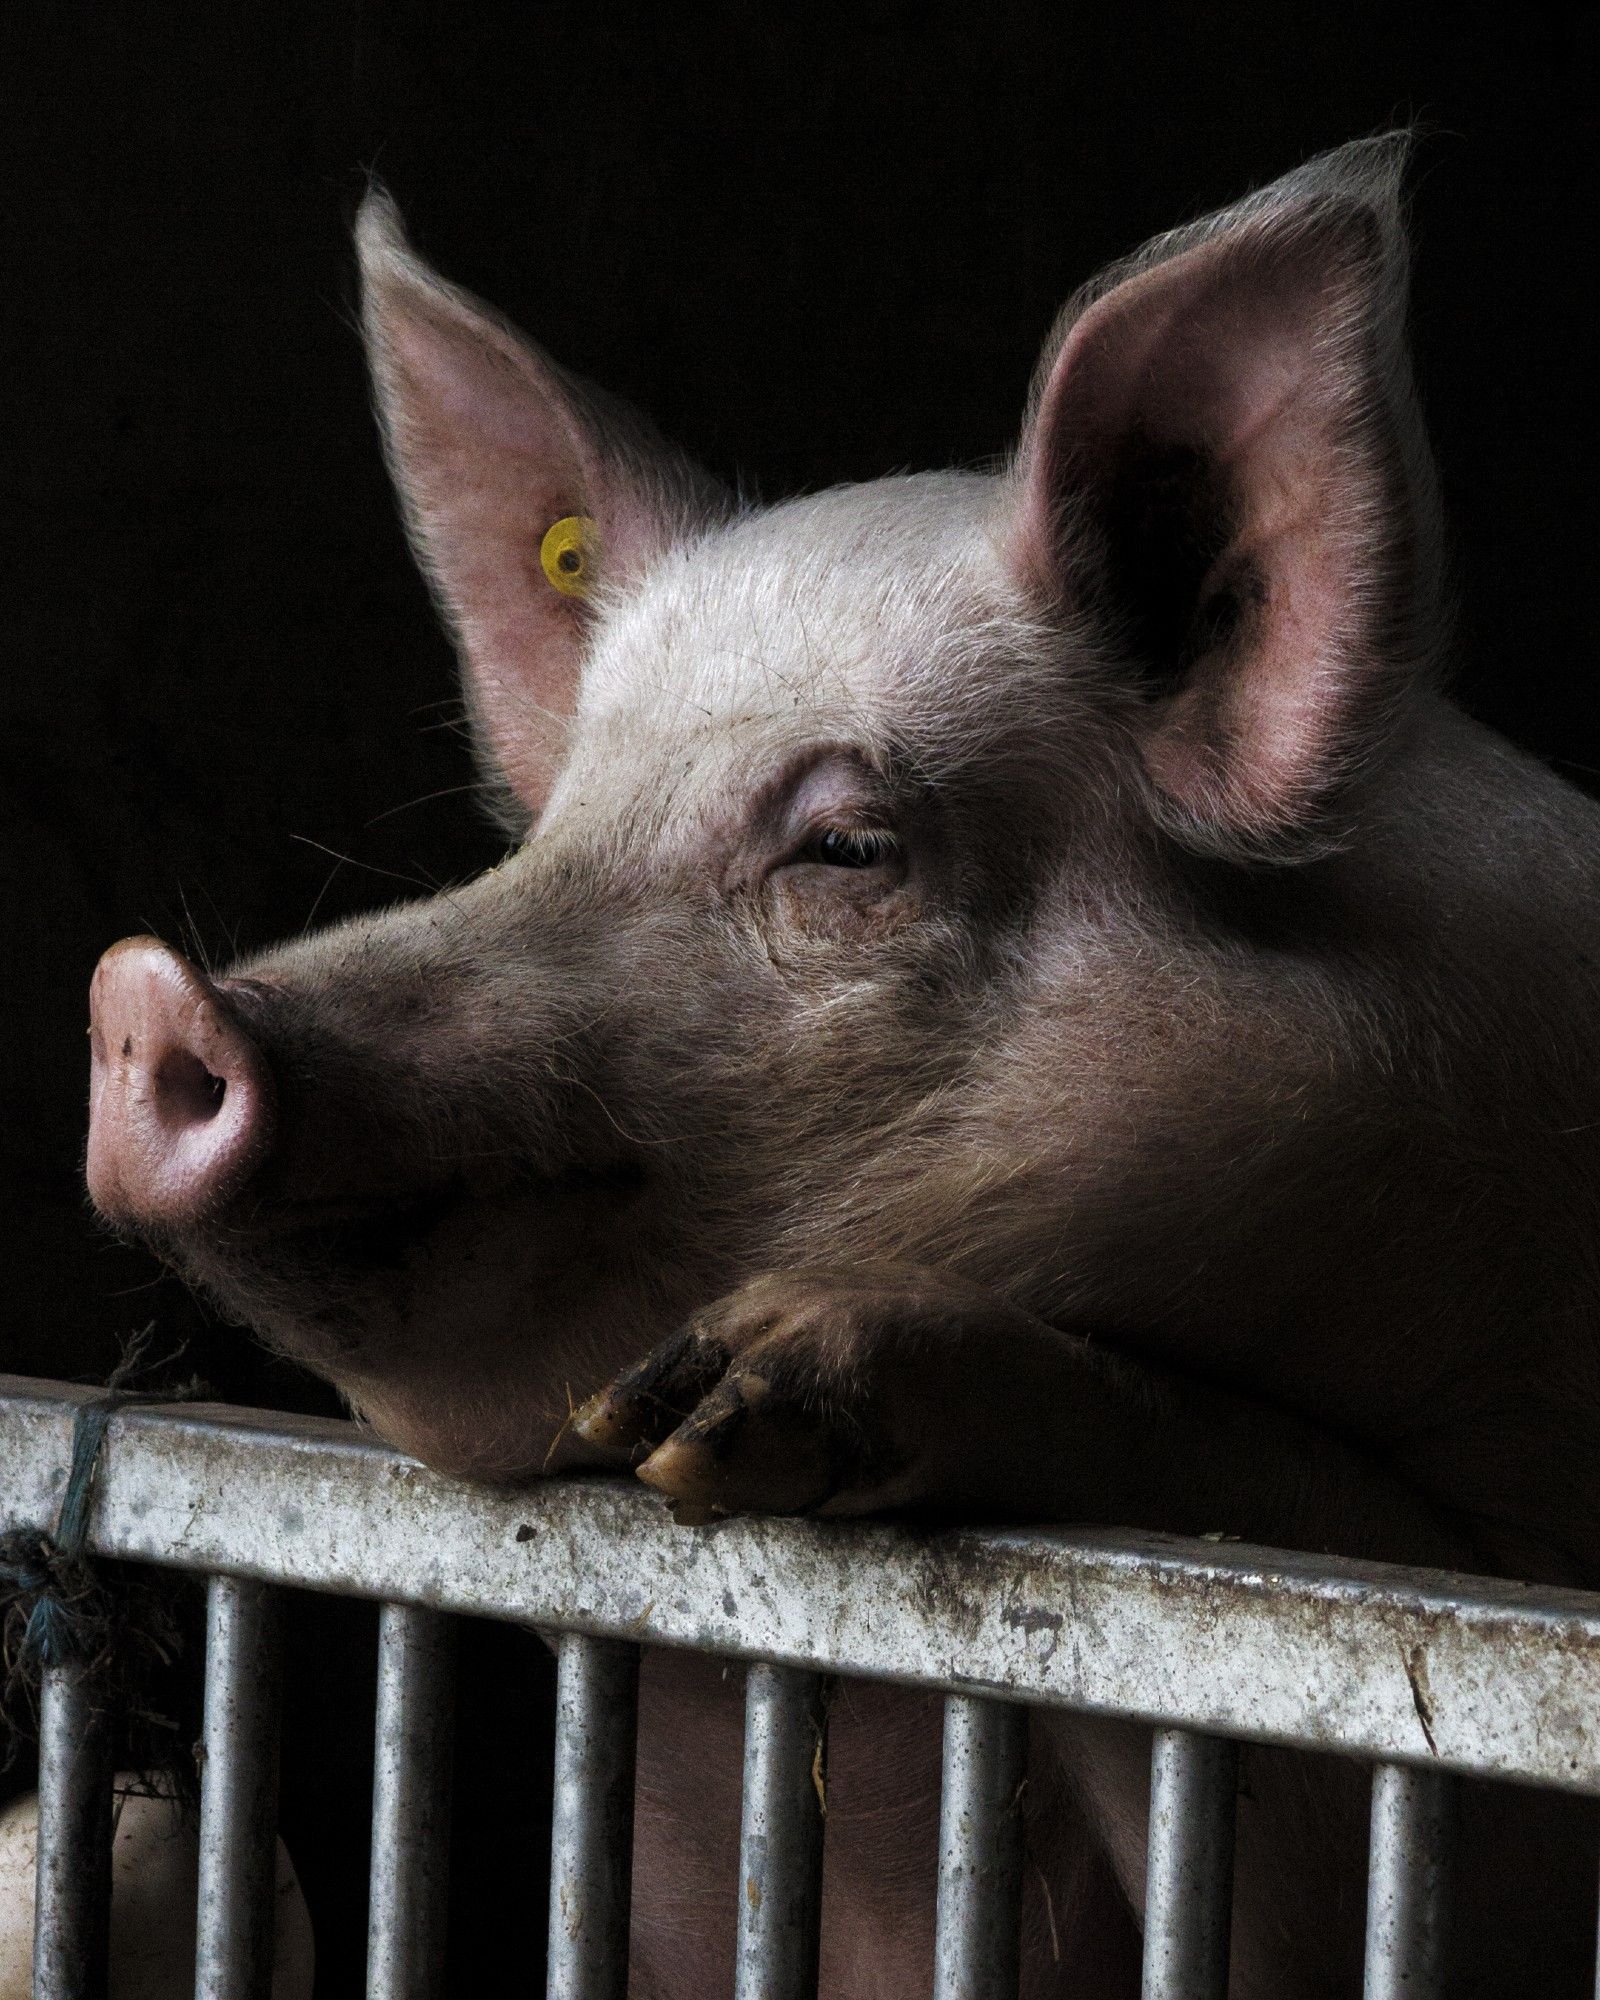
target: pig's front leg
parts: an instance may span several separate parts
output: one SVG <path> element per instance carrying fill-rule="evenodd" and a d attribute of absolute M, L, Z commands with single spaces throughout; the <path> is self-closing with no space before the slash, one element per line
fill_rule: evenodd
<path fill-rule="evenodd" d="M 574 1456 L 628 1462 L 691 1516 L 746 1511 L 851 1514 L 905 1509 L 963 1520 L 1088 1521 L 1193 1533 L 1220 1531 L 1278 1545 L 1451 1566 L 1471 1566 L 1474 1552 L 1443 1516 L 1362 1452 L 1296 1417 L 1180 1377 L 1049 1325 L 974 1284 L 927 1267 L 882 1263 L 766 1274 L 716 1302 L 583 1406 L 572 1421 Z"/>
<path fill-rule="evenodd" d="M 581 1453 L 635 1465 L 691 1519 L 738 1511 L 853 1513 L 905 1508 L 954 1520 L 1087 1521 L 1186 1532 L 1226 1531 L 1257 1543 L 1454 1568 L 1483 1566 L 1482 1557 L 1448 1515 L 1362 1450 L 1300 1418 L 1111 1351 L 1080 1334 L 1053 1328 L 983 1290 L 930 1269 L 887 1264 L 770 1274 L 718 1302 L 581 1408 L 573 1423 Z M 1340 2000 L 1359 1989 L 1362 1940 L 1361 1870 L 1367 1823 L 1366 1775 L 1354 1764 L 1249 1746 L 1239 1806 L 1230 1992 L 1242 2000 Z M 1474 1995 L 1577 1994 L 1574 1970 L 1592 1953 L 1592 1833 L 1587 1804 L 1485 1785 L 1462 1800 L 1460 1949 Z M 1035 1749 L 1079 1801 L 1132 1910 L 1143 1908 L 1150 1740 L 1140 1724 L 1041 1710 Z"/>

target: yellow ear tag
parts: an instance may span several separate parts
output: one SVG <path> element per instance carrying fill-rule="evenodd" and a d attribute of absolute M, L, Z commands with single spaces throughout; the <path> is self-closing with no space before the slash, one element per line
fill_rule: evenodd
<path fill-rule="evenodd" d="M 581 597 L 588 592 L 594 544 L 595 523 L 590 516 L 567 516 L 556 521 L 545 533 L 540 547 L 540 561 L 546 578 L 555 589 L 568 596 Z"/>

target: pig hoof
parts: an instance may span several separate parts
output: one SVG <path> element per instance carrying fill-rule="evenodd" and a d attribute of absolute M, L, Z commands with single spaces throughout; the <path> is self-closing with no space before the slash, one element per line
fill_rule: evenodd
<path fill-rule="evenodd" d="M 692 1325 L 660 1344 L 645 1360 L 582 1404 L 569 1424 L 576 1438 L 599 1453 L 637 1464 L 685 1420 L 725 1373 L 732 1355 L 722 1342 Z"/>
<path fill-rule="evenodd" d="M 768 1376 L 742 1368 L 725 1376 L 690 1415 L 636 1467 L 639 1478 L 668 1496 L 679 1510 L 686 1505 L 722 1513 L 739 1511 L 798 1512 L 822 1503 L 838 1489 L 843 1469 L 827 1421 L 799 1397 L 776 1390 Z"/>
<path fill-rule="evenodd" d="M 884 1469 L 877 1374 L 872 1362 L 887 1302 L 871 1284 L 844 1283 L 827 1274 L 780 1273 L 759 1278 L 709 1308 L 577 1410 L 570 1426 L 581 1446 L 612 1463 L 632 1463 L 639 1478 L 668 1497 L 678 1519 L 701 1521 L 736 1512 L 789 1513 L 839 1505 L 842 1495 L 869 1507 Z"/>
<path fill-rule="evenodd" d="M 603 1462 L 633 1465 L 639 1478 L 673 1501 L 677 1519 L 700 1521 L 735 1512 L 861 1514 L 937 1502 L 970 1453 L 966 1439 L 971 1410 L 991 1388 L 997 1347 L 1030 1354 L 1041 1338 L 1053 1353 L 1059 1338 L 966 1279 L 921 1266 L 886 1262 L 768 1271 L 698 1311 L 687 1325 L 575 1411 L 569 1426 L 577 1450 Z"/>

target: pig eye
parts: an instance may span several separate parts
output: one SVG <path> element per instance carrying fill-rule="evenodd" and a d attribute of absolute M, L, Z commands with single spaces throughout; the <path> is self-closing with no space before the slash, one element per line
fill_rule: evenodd
<path fill-rule="evenodd" d="M 810 842 L 800 858 L 825 865 L 855 869 L 871 868 L 893 859 L 900 844 L 893 834 L 878 830 L 833 828 L 825 831 Z"/>
<path fill-rule="evenodd" d="M 564 595 L 582 597 L 588 592 L 596 523 L 588 516 L 567 516 L 556 521 L 545 533 L 540 548 L 541 566 L 549 583 Z"/>

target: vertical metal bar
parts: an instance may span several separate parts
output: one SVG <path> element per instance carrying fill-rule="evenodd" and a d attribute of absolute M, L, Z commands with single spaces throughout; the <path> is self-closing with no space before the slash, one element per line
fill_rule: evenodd
<path fill-rule="evenodd" d="M 1596 2000 L 1600 2000 L 1600 1943 L 1597 1943 L 1595 1992 Z"/>
<path fill-rule="evenodd" d="M 559 1639 L 547 1985 L 548 2000 L 624 2000 L 627 1983 L 637 1721 L 638 1648 L 626 1643 L 566 1632 Z"/>
<path fill-rule="evenodd" d="M 417 1607 L 387 1602 L 380 1609 L 366 1992 L 369 2000 L 432 2000 L 443 1992 L 453 1751 L 455 1624 L 448 1617 Z"/>
<path fill-rule="evenodd" d="M 1238 1754 L 1233 1742 L 1181 1729 L 1157 1730 L 1153 1741 L 1141 2000 L 1225 2000 L 1228 1985 Z"/>
<path fill-rule="evenodd" d="M 109 1717 L 97 1706 L 93 1683 L 77 1666 L 46 1668 L 41 1689 L 39 1803 L 32 1993 L 35 2000 L 104 2000 L 107 1984 L 112 1828 L 112 1780 Z"/>
<path fill-rule="evenodd" d="M 812 2000 L 818 1987 L 823 1830 L 826 1811 L 827 1690 L 821 1677 L 804 1670 L 757 1662 L 747 1673 L 735 2000 Z"/>
<path fill-rule="evenodd" d="M 274 1951 L 279 1692 L 279 1623 L 277 1599 L 266 1585 L 214 1576 L 208 1586 L 206 1677 L 202 1747 L 199 1876 L 195 1988 L 197 2000 L 270 2000 Z"/>
<path fill-rule="evenodd" d="M 1364 2000 L 1432 2000 L 1444 1990 L 1452 1863 L 1456 1832 L 1457 1796 L 1455 1780 L 1436 1770 L 1381 1764 L 1374 1768 L 1371 1811 Z"/>
<path fill-rule="evenodd" d="M 1021 1797 L 1027 1770 L 1028 1710 L 1005 1701 L 956 1695 L 945 1702 L 934 1984 L 934 2000 L 1015 2000 L 1019 1983 L 1023 1829 Z"/>

